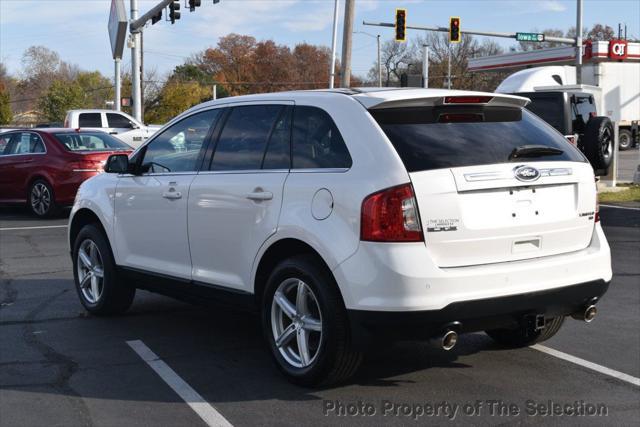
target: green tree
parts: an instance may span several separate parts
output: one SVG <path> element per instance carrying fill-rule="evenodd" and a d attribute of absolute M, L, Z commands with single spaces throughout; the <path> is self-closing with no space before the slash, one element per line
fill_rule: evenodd
<path fill-rule="evenodd" d="M 86 108 L 105 108 L 105 101 L 113 99 L 114 95 L 112 82 L 98 71 L 90 72 L 80 71 L 75 79 L 75 81 L 82 89 L 85 95 L 84 106 Z"/>
<path fill-rule="evenodd" d="M 84 106 L 84 94 L 82 86 L 75 81 L 71 82 L 56 80 L 51 85 L 40 101 L 38 106 L 47 119 L 53 122 L 59 121 L 63 121 L 68 109 L 80 108 Z"/>
<path fill-rule="evenodd" d="M 0 125 L 4 125 L 9 124 L 12 120 L 12 113 L 10 103 L 10 96 L 8 92 L 4 87 L 4 85 L 0 84 Z"/>
<path fill-rule="evenodd" d="M 191 107 L 211 98 L 211 89 L 196 82 L 172 82 L 170 79 L 164 86 L 156 103 L 145 111 L 145 122 L 150 123 L 165 123 L 175 116 Z"/>

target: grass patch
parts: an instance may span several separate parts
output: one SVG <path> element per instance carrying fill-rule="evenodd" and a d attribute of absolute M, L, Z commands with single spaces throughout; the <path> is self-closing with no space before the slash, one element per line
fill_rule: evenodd
<path fill-rule="evenodd" d="M 599 192 L 599 199 L 600 203 L 621 202 L 640 202 L 640 185 L 633 185 L 628 187 L 624 190 L 616 192 Z"/>

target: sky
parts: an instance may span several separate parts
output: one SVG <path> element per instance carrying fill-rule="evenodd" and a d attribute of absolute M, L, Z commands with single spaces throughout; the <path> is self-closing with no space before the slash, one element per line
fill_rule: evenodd
<path fill-rule="evenodd" d="M 165 20 L 144 30 L 145 69 L 154 68 L 162 75 L 168 73 L 193 53 L 215 45 L 219 37 L 232 32 L 254 36 L 257 40 L 269 39 L 291 46 L 301 42 L 331 46 L 334 0 L 223 0 L 215 6 L 211 0 L 202 0 L 202 6 L 191 14 L 182 1 L 182 18 L 173 25 Z M 112 78 L 113 66 L 107 27 L 111 0 L 0 0 L 0 59 L 12 75 L 20 75 L 22 53 L 31 45 L 43 45 L 59 53 L 62 59 L 86 70 L 98 70 Z M 550 28 L 567 29 L 576 22 L 576 0 L 356 0 L 356 14 L 354 31 L 380 35 L 383 40 L 393 38 L 393 28 L 362 26 L 362 21 L 393 22 L 396 7 L 406 8 L 408 25 L 447 26 L 449 16 L 461 16 L 461 29 L 507 32 L 525 32 Z M 589 28 L 596 23 L 608 24 L 617 31 L 618 23 L 626 23 L 629 37 L 640 38 L 640 0 L 584 0 L 583 24 Z M 354 74 L 365 76 L 376 59 L 376 38 L 356 32 L 353 38 L 352 68 Z M 338 44 L 338 59 L 341 55 L 342 23 L 345 0 L 340 0 L 340 14 Z M 139 10 L 144 14 L 160 0 L 139 0 Z M 130 50 L 125 47 L 123 67 L 130 67 Z M 516 43 L 509 39 L 494 39 L 506 48 Z M 409 30 L 409 38 L 421 32 Z M 129 0 L 125 0 L 126 9 L 129 10 Z"/>

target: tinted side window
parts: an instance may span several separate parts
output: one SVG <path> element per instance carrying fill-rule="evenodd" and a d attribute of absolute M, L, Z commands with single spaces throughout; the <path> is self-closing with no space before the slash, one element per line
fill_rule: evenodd
<path fill-rule="evenodd" d="M 223 128 L 216 146 L 210 169 L 215 171 L 234 170 L 251 170 L 260 169 L 262 164 L 268 139 L 283 108 L 283 105 L 255 105 L 233 108 Z"/>
<path fill-rule="evenodd" d="M 98 127 L 98 128 L 102 127 L 101 114 L 99 113 L 81 113 L 79 116 L 79 127 Z"/>
<path fill-rule="evenodd" d="M 154 173 L 179 172 L 197 171 L 198 167 L 197 162 L 199 154 L 210 128 L 214 125 L 220 110 L 215 109 L 198 113 L 188 117 L 172 125 L 151 141 L 147 146 L 142 163 L 144 170 Z"/>
<path fill-rule="evenodd" d="M 290 169 L 290 152 L 291 130 L 291 118 L 293 110 L 292 107 L 286 107 L 282 112 L 275 126 L 270 139 L 268 143 L 262 167 L 264 169 Z"/>
<path fill-rule="evenodd" d="M 320 168 L 349 168 L 353 163 L 344 141 L 329 114 L 319 108 L 304 106 L 295 107 L 292 139 L 293 169 Z"/>
<path fill-rule="evenodd" d="M 107 113 L 106 115 L 107 117 L 108 127 L 113 128 L 133 128 L 133 125 L 130 120 L 126 117 L 120 114 L 112 113 Z"/>

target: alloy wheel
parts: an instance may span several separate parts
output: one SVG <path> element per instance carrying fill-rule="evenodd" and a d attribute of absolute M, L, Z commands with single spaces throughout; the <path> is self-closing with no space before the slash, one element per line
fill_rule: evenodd
<path fill-rule="evenodd" d="M 278 287 L 274 295 L 271 310 L 271 322 L 274 341 L 277 348 L 283 358 L 291 365 L 297 368 L 305 368 L 311 365 L 318 356 L 322 339 L 322 315 L 318 301 L 311 288 L 302 280 L 295 278 L 290 278 L 283 281 Z"/>
<path fill-rule="evenodd" d="M 612 141 L 611 133 L 609 129 L 605 129 L 602 136 L 601 145 L 601 150 L 604 158 L 607 159 L 612 155 L 613 146 Z"/>
<path fill-rule="evenodd" d="M 104 289 L 104 271 L 102 258 L 96 243 L 89 239 L 85 239 L 81 244 L 78 250 L 77 259 L 77 270 L 80 289 L 84 298 L 91 304 L 95 304 L 99 301 Z"/>
<path fill-rule="evenodd" d="M 47 186 L 41 182 L 37 182 L 32 188 L 30 201 L 33 211 L 40 215 L 45 215 L 49 211 L 51 204 L 51 194 Z"/>

